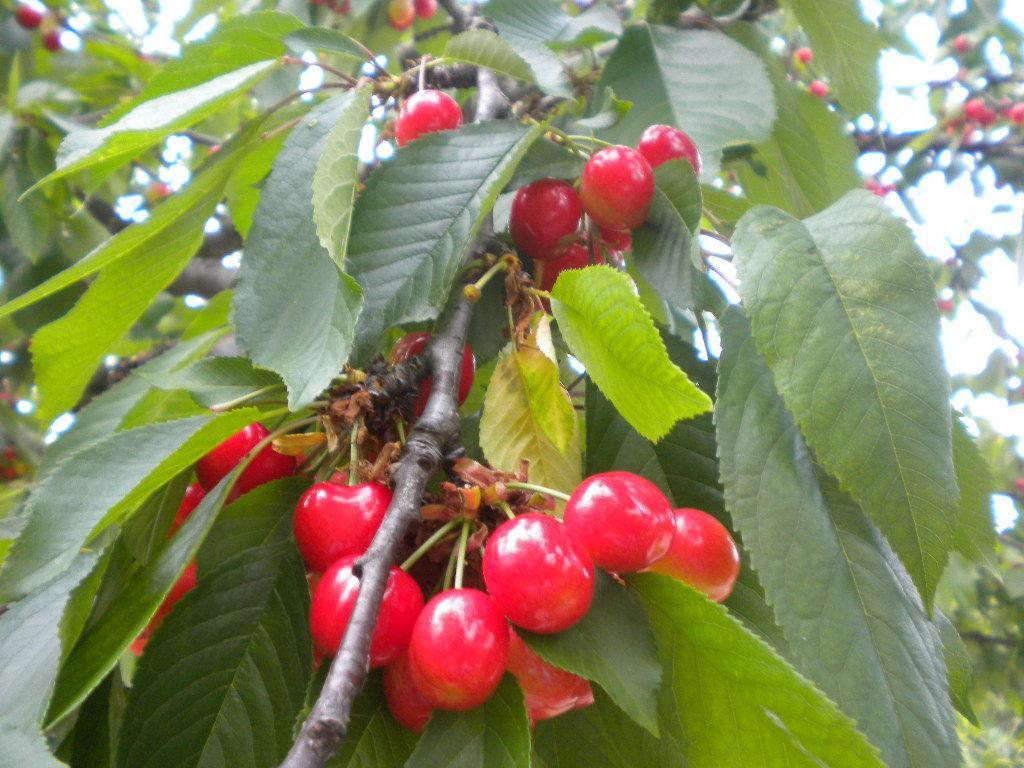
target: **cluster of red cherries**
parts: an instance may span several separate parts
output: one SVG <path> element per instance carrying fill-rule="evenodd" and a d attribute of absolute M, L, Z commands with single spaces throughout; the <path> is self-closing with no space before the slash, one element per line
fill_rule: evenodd
<path fill-rule="evenodd" d="M 645 222 L 654 194 L 654 168 L 672 159 L 681 158 L 689 161 L 696 173 L 701 173 L 701 159 L 697 146 L 685 132 L 669 125 L 651 125 L 644 131 L 636 149 L 620 145 L 605 147 L 593 153 L 584 167 L 579 184 L 579 191 L 567 181 L 545 178 L 522 187 L 515 195 L 510 213 L 509 232 L 518 249 L 534 260 L 540 289 L 549 291 L 560 273 L 566 269 L 582 268 L 596 261 L 621 261 L 622 252 L 631 248 L 632 239 L 631 230 Z M 587 246 L 581 228 L 584 212 L 595 225 L 593 253 Z"/>
<path fill-rule="evenodd" d="M 27 4 L 18 4 L 15 10 L 15 19 L 20 26 L 27 30 L 41 29 L 41 40 L 45 49 L 51 52 L 57 52 L 62 49 L 60 24 L 56 16 L 51 13 L 44 11 L 33 5 Z"/>
<path fill-rule="evenodd" d="M 396 30 L 403 31 L 411 26 L 417 18 L 427 19 L 433 17 L 437 9 L 437 0 L 390 0 L 387 7 L 387 15 L 389 23 Z"/>

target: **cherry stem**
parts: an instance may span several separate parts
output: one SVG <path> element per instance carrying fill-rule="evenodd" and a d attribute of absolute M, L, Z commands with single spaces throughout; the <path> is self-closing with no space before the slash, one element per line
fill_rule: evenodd
<path fill-rule="evenodd" d="M 458 547 L 453 547 L 445 572 L 442 585 L 442 590 L 446 590 L 451 587 L 458 550 Z"/>
<path fill-rule="evenodd" d="M 401 417 L 396 417 L 395 422 L 396 430 L 398 434 L 399 442 L 400 445 L 404 446 L 406 442 L 405 426 L 403 421 Z"/>
<path fill-rule="evenodd" d="M 562 492 L 536 484 L 525 482 L 512 481 L 505 483 L 506 488 L 532 491 L 554 497 L 567 502 L 571 496 Z"/>
<path fill-rule="evenodd" d="M 455 570 L 454 585 L 455 589 L 461 589 L 463 584 L 464 567 L 466 556 L 466 551 L 471 523 L 468 518 L 463 520 L 463 525 L 461 531 Z"/>
<path fill-rule="evenodd" d="M 437 544 L 457 525 L 461 522 L 461 518 L 453 518 L 436 531 L 427 539 L 402 563 L 400 567 L 403 571 L 407 571 L 417 563 L 419 559 Z"/>
<path fill-rule="evenodd" d="M 499 505 L 506 515 L 510 520 L 515 520 L 515 514 L 508 502 L 504 500 L 499 500 Z"/>
<path fill-rule="evenodd" d="M 359 457 L 358 442 L 358 434 L 361 427 L 361 419 L 357 419 L 353 424 L 350 436 L 350 458 L 348 470 L 348 485 L 356 485 L 358 478 L 358 461 Z"/>
<path fill-rule="evenodd" d="M 425 54 L 421 59 L 418 76 L 418 90 L 422 91 L 426 89 L 426 67 L 427 57 Z"/>
<path fill-rule="evenodd" d="M 552 294 L 548 291 L 546 291 L 534 288 L 525 288 L 526 292 L 539 297 L 549 299 L 549 300 L 553 298 Z"/>
<path fill-rule="evenodd" d="M 215 404 L 210 407 L 211 411 L 218 413 L 226 411 L 256 399 L 266 394 L 269 394 L 284 388 L 283 384 L 273 384 L 258 389 L 235 398 L 231 400 Z"/>
<path fill-rule="evenodd" d="M 584 135 L 571 135 L 562 133 L 561 136 L 571 142 L 585 142 L 604 147 L 611 147 L 616 145 L 611 143 L 597 138 Z"/>

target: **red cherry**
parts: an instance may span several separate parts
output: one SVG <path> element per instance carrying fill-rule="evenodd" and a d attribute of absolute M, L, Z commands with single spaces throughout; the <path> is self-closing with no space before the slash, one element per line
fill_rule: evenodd
<path fill-rule="evenodd" d="M 647 160 L 652 168 L 656 167 L 672 159 L 679 158 L 684 158 L 689 161 L 696 174 L 700 174 L 702 164 L 700 155 L 695 142 L 684 132 L 669 125 L 652 125 L 646 129 L 642 135 L 638 145 L 638 150 Z"/>
<path fill-rule="evenodd" d="M 392 348 L 389 358 L 393 364 L 403 362 L 421 353 L 425 350 L 430 334 L 426 332 L 412 332 L 399 339 Z M 463 403 L 471 390 L 475 374 L 475 357 L 471 348 L 467 344 L 464 348 L 457 395 L 459 406 Z M 432 388 L 432 378 L 428 378 L 423 381 L 414 409 L 416 416 L 421 415 L 424 410 Z"/>
<path fill-rule="evenodd" d="M 1007 112 L 1007 115 L 1012 122 L 1019 126 L 1024 126 L 1024 103 L 1018 103 L 1011 106 Z"/>
<path fill-rule="evenodd" d="M 330 482 L 321 482 L 310 487 L 298 501 L 293 522 L 295 539 L 307 567 L 313 572 L 323 572 L 342 557 L 361 554 L 368 548 L 391 502 L 392 494 L 390 488 L 379 483 L 364 483 L 351 486 Z"/>
<path fill-rule="evenodd" d="M 43 12 L 29 5 L 18 5 L 15 11 L 15 17 L 18 24 L 22 27 L 30 30 L 39 27 L 45 16 Z"/>
<path fill-rule="evenodd" d="M 825 98 L 829 93 L 829 86 L 823 81 L 819 79 L 814 79 L 809 86 L 809 90 L 811 94 L 819 98 Z"/>
<path fill-rule="evenodd" d="M 420 733 L 425 729 L 434 709 L 415 686 L 409 664 L 408 654 L 403 653 L 383 670 L 383 690 L 389 710 L 400 725 L 415 733 Z"/>
<path fill-rule="evenodd" d="M 483 575 L 487 589 L 497 606 L 511 622 L 532 632 L 543 633 L 561 632 L 577 623 L 589 610 L 593 596 L 595 576 L 593 563 L 587 552 L 572 539 L 562 523 L 552 517 L 538 513 L 528 513 L 501 524 L 488 539 L 483 561 Z"/>
<path fill-rule="evenodd" d="M 177 531 L 206 495 L 206 490 L 200 483 L 192 483 L 186 489 L 178 510 L 169 530 L 169 536 L 174 535 Z"/>
<path fill-rule="evenodd" d="M 437 10 L 437 0 L 414 0 L 414 5 L 416 16 L 426 19 L 434 16 Z"/>
<path fill-rule="evenodd" d="M 965 54 L 971 51 L 973 46 L 969 38 L 962 34 L 956 37 L 953 42 L 953 47 L 955 51 L 961 54 Z"/>
<path fill-rule="evenodd" d="M 1024 478 L 1016 478 L 1015 481 L 1015 490 L 1017 495 L 1024 496 Z"/>
<path fill-rule="evenodd" d="M 398 31 L 402 31 L 408 28 L 413 24 L 416 14 L 413 0 L 390 0 L 387 7 L 387 14 L 390 25 Z"/>
<path fill-rule="evenodd" d="M 269 431 L 257 422 L 248 426 L 216 447 L 196 463 L 196 473 L 199 481 L 208 492 L 235 467 L 255 446 L 269 435 Z M 261 450 L 239 477 L 229 498 L 232 500 L 267 482 L 285 477 L 294 473 L 296 466 L 296 458 L 278 453 L 269 445 Z"/>
<path fill-rule="evenodd" d="M 646 568 L 663 556 L 669 549 L 673 535 L 673 514 L 670 502 L 652 482 L 632 473 L 615 471 L 593 475 L 586 479 L 575 489 L 565 507 L 564 523 L 569 532 L 590 554 L 597 565 L 614 572 L 633 572 Z"/>
<path fill-rule="evenodd" d="M 359 591 L 359 580 L 351 572 L 357 556 L 349 556 L 339 560 L 327 569 L 317 584 L 311 603 L 310 622 L 311 633 L 317 650 L 326 657 L 334 656 L 340 646 Z M 420 588 L 410 576 L 398 568 L 391 567 L 377 622 L 371 638 L 370 655 L 370 668 L 378 668 L 395 660 L 405 651 L 415 622 L 423 607 L 424 599 Z"/>
<path fill-rule="evenodd" d="M 44 47 L 49 51 L 54 53 L 62 50 L 61 35 L 61 31 L 58 29 L 52 29 L 46 31 L 40 36 Z"/>
<path fill-rule="evenodd" d="M 431 89 L 425 89 L 412 94 L 404 103 L 400 109 L 395 128 L 396 138 L 399 146 L 404 146 L 426 133 L 456 129 L 462 124 L 463 117 L 461 108 L 455 100 L 445 92 Z"/>
<path fill-rule="evenodd" d="M 936 304 L 940 312 L 945 315 L 948 315 L 953 313 L 955 306 L 953 300 L 948 298 L 940 298 L 936 300 Z"/>
<path fill-rule="evenodd" d="M 632 243 L 632 238 L 630 230 L 616 230 L 598 227 L 599 239 L 604 242 L 611 251 L 621 252 L 630 250 Z"/>
<path fill-rule="evenodd" d="M 982 98 L 972 98 L 965 103 L 964 108 L 964 114 L 968 120 L 976 122 L 982 126 L 987 126 L 992 124 L 998 119 L 998 115 L 994 110 L 990 108 Z"/>
<path fill-rule="evenodd" d="M 129 647 L 131 652 L 137 656 L 141 656 L 153 633 L 182 598 L 195 587 L 197 580 L 197 563 L 193 560 L 186 568 L 169 592 L 146 627 L 132 643 Z"/>
<path fill-rule="evenodd" d="M 510 214 L 509 231 L 517 247 L 536 261 L 555 259 L 576 234 L 583 215 L 583 205 L 574 188 L 568 182 L 552 179 L 541 179 L 519 189 L 514 198 Z"/>
<path fill-rule="evenodd" d="M 723 602 L 730 594 L 740 571 L 740 559 L 738 550 L 728 530 L 714 517 L 699 509 L 681 508 L 674 511 L 674 535 L 668 552 L 650 567 L 651 571 L 674 577 L 707 594 L 709 598 L 717 602 Z"/>
<path fill-rule="evenodd" d="M 810 63 L 813 59 L 813 52 L 810 48 L 802 47 L 795 50 L 794 56 L 797 60 L 806 65 Z"/>
<path fill-rule="evenodd" d="M 457 588 L 443 591 L 428 602 L 415 623 L 409 645 L 409 661 L 413 680 L 425 699 L 435 707 L 453 711 L 472 709 L 488 700 L 500 682 L 508 662 L 508 626 L 499 609 L 490 596 L 478 590 Z"/>
<path fill-rule="evenodd" d="M 572 244 L 562 257 L 545 263 L 539 285 L 542 291 L 551 291 L 559 274 L 566 269 L 579 269 L 591 265 L 589 250 L 583 244 Z"/>
<path fill-rule="evenodd" d="M 553 718 L 568 711 L 588 706 L 594 702 L 593 692 L 590 683 L 583 678 L 547 663 L 522 640 L 510 626 L 509 631 L 510 636 L 508 670 L 516 679 L 523 692 L 526 707 L 532 722 Z"/>
<path fill-rule="evenodd" d="M 581 176 L 580 196 L 587 214 L 600 226 L 615 229 L 633 229 L 645 221 L 654 193 L 654 177 L 650 165 L 643 155 L 631 148 L 619 145 L 602 149 L 594 153 L 588 161 Z"/>

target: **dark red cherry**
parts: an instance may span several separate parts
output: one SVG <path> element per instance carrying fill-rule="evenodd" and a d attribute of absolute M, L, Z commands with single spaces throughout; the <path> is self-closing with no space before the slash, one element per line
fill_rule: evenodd
<path fill-rule="evenodd" d="M 621 252 L 630 250 L 632 243 L 631 230 L 616 230 L 598 227 L 599 238 L 611 251 Z"/>
<path fill-rule="evenodd" d="M 574 541 L 562 523 L 550 516 L 538 513 L 528 513 L 502 523 L 488 539 L 483 560 L 483 573 L 487 590 L 500 610 L 514 624 L 536 633 L 554 633 L 564 631 L 578 622 L 589 610 L 593 597 L 595 578 L 593 563 L 588 553 Z"/>
<path fill-rule="evenodd" d="M 647 160 L 652 168 L 656 167 L 672 159 L 683 158 L 689 161 L 695 172 L 699 175 L 702 167 L 701 158 L 696 145 L 689 135 L 674 127 L 666 125 L 652 125 L 645 130 L 638 145 L 638 150 Z"/>
<path fill-rule="evenodd" d="M 174 535 L 177 531 L 206 495 L 206 490 L 200 483 L 192 483 L 186 489 L 178 510 L 169 530 L 169 536 Z"/>
<path fill-rule="evenodd" d="M 426 133 L 456 129 L 462 124 L 463 115 L 459 104 L 445 92 L 432 89 L 424 89 L 412 94 L 401 106 L 395 127 L 396 139 L 400 147 L 404 146 Z M 409 0 L 410 9 L 413 3 Z"/>
<path fill-rule="evenodd" d="M 15 17 L 18 24 L 25 29 L 34 29 L 40 26 L 45 16 L 43 12 L 32 6 L 22 4 L 17 6 L 15 12 Z"/>
<path fill-rule="evenodd" d="M 707 594 L 711 600 L 723 602 L 730 594 L 740 571 L 740 556 L 732 536 L 722 523 L 701 509 L 681 508 L 674 511 L 674 536 L 668 552 L 651 566 L 649 570 L 674 577 Z"/>
<path fill-rule="evenodd" d="M 425 728 L 433 712 L 433 708 L 416 687 L 412 677 L 407 653 L 403 653 L 393 662 L 385 667 L 383 674 L 383 690 L 389 710 L 400 725 L 415 733 L 421 733 Z"/>
<path fill-rule="evenodd" d="M 619 145 L 601 149 L 593 154 L 587 163 L 581 176 L 580 195 L 585 211 L 597 225 L 611 229 L 634 229 L 645 221 L 654 193 L 654 179 L 651 167 L 644 156 L 632 148 Z"/>
<path fill-rule="evenodd" d="M 260 442 L 269 435 L 268 429 L 257 423 L 248 426 L 213 449 L 196 463 L 196 473 L 199 481 L 208 492 L 224 477 Z M 285 477 L 294 473 L 296 466 L 296 457 L 283 455 L 274 450 L 272 446 L 267 445 L 258 454 L 239 477 L 229 498 L 234 499 L 267 482 Z"/>
<path fill-rule="evenodd" d="M 379 483 L 366 483 L 350 486 L 332 482 L 321 482 L 310 487 L 299 500 L 293 520 L 293 525 L 296 542 L 308 569 L 315 572 L 323 572 L 341 557 L 360 554 L 368 548 L 391 502 L 392 494 L 390 488 Z"/>
<path fill-rule="evenodd" d="M 53 53 L 59 52 L 63 47 L 61 40 L 61 29 L 54 28 L 43 32 L 41 36 L 42 43 L 45 49 Z"/>
<path fill-rule="evenodd" d="M 523 693 L 528 714 L 532 722 L 553 718 L 568 711 L 588 706 L 594 702 L 593 692 L 590 683 L 583 678 L 547 663 L 522 640 L 510 626 L 510 638 L 508 670 L 516 679 Z"/>
<path fill-rule="evenodd" d="M 392 348 L 389 358 L 393 364 L 405 361 L 421 353 L 425 350 L 430 334 L 426 332 L 412 332 L 399 339 Z M 459 406 L 463 403 L 471 390 L 475 374 L 475 357 L 471 348 L 467 344 L 464 348 L 457 395 Z M 417 416 L 422 414 L 432 389 L 432 378 L 426 378 L 421 386 L 414 410 Z"/>
<path fill-rule="evenodd" d="M 359 580 L 351 573 L 356 556 L 341 558 L 326 570 L 316 586 L 311 603 L 310 628 L 316 649 L 325 657 L 333 656 L 340 646 L 359 591 Z M 405 651 L 415 622 L 423 607 L 424 599 L 418 585 L 410 576 L 396 567 L 391 567 L 377 622 L 371 638 L 370 661 L 371 668 L 378 668 L 395 660 Z"/>
<path fill-rule="evenodd" d="M 442 592 L 429 601 L 416 621 L 409 644 L 409 661 L 413 680 L 425 699 L 434 707 L 454 711 L 471 709 L 487 701 L 497 687 L 505 671 L 508 659 L 508 624 L 490 596 L 478 590 L 457 588 Z"/>
<path fill-rule="evenodd" d="M 578 243 L 570 246 L 561 257 L 544 263 L 542 276 L 539 284 L 540 290 L 551 291 L 559 275 L 567 269 L 579 269 L 591 265 L 590 255 L 586 246 Z M 603 260 L 598 258 L 599 262 Z"/>
<path fill-rule="evenodd" d="M 597 565 L 614 572 L 632 572 L 646 569 L 668 551 L 674 533 L 672 508 L 669 501 L 652 482 L 630 472 L 614 471 L 594 475 L 586 479 L 575 489 L 566 505 L 563 521 L 571 536 L 588 551 Z"/>
<path fill-rule="evenodd" d="M 555 259 L 573 239 L 579 227 L 583 214 L 583 205 L 574 188 L 568 182 L 552 179 L 541 179 L 519 189 L 514 198 L 509 219 L 509 231 L 517 247 L 525 254 L 536 260 L 546 260 Z"/>

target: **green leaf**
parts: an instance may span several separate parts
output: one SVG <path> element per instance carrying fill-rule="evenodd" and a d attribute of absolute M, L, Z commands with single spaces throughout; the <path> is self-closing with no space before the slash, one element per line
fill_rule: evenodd
<path fill-rule="evenodd" d="M 934 622 L 941 640 L 949 684 L 949 694 L 954 707 L 975 726 L 979 726 L 979 721 L 972 707 L 969 696 L 973 680 L 973 665 L 969 652 L 954 625 L 942 612 L 936 610 Z"/>
<path fill-rule="evenodd" d="M 350 91 L 324 102 L 309 113 L 289 135 L 267 180 L 247 242 L 234 301 L 237 336 L 255 364 L 278 373 L 288 386 L 289 407 L 294 408 L 312 401 L 340 371 L 351 350 L 362 301 L 359 288 L 338 266 L 321 244 L 315 228 L 312 184 L 317 165 L 335 125 L 351 116 L 353 102 L 365 95 Z"/>
<path fill-rule="evenodd" d="M 156 491 L 140 505 L 138 509 L 125 524 L 121 540 L 133 559 L 143 565 L 149 563 L 164 545 L 172 524 L 193 474 L 190 469 L 180 473 Z"/>
<path fill-rule="evenodd" d="M 57 169 L 36 183 L 36 188 L 86 169 L 101 172 L 108 172 L 125 163 L 169 134 L 194 124 L 210 116 L 228 100 L 243 92 L 268 73 L 277 60 L 257 62 L 183 90 L 165 94 L 141 103 L 112 124 L 97 128 L 84 128 L 68 134 L 62 142 L 56 158 Z"/>
<path fill-rule="evenodd" d="M 647 606 L 666 672 L 660 703 L 661 724 L 665 735 L 677 741 L 691 768 L 885 768 L 873 749 L 845 715 L 770 648 L 729 615 L 725 609 L 683 583 L 662 575 L 642 574 L 633 578 Z"/>
<path fill-rule="evenodd" d="M 732 144 L 761 140 L 768 136 L 775 118 L 775 101 L 763 64 L 746 49 L 717 32 L 676 29 L 658 25 L 639 24 L 627 28 L 605 68 L 599 87 L 610 87 L 618 94 L 633 101 L 633 109 L 602 137 L 619 143 L 634 144 L 649 125 L 659 123 L 673 125 L 690 134 L 706 159 L 707 173 L 715 173 L 719 150 Z"/>
<path fill-rule="evenodd" d="M 847 131 L 845 118 L 829 109 L 825 102 L 793 84 L 783 62 L 754 28 L 740 25 L 733 30 L 733 35 L 766 62 L 778 105 L 778 117 L 770 139 L 757 145 L 755 154 L 729 164 L 738 173 L 745 195 L 750 202 L 776 205 L 798 216 L 809 216 L 826 208 L 847 192 L 862 187 L 862 181 L 855 164 L 858 154 L 856 143 Z"/>
<path fill-rule="evenodd" d="M 359 161 L 357 152 L 363 127 L 369 115 L 370 90 L 357 90 L 353 92 L 347 108 L 334 124 L 326 138 L 313 178 L 313 214 L 320 242 L 340 268 L 344 268 L 350 227 L 359 179 L 358 172 Z"/>
<path fill-rule="evenodd" d="M 716 308 L 723 303 L 721 294 L 697 265 L 700 261 L 699 244 L 697 237 L 701 216 L 701 191 L 692 167 L 687 160 L 675 159 L 655 168 L 656 188 L 654 200 L 646 222 L 633 232 L 631 267 L 648 283 L 659 296 L 673 306 L 681 309 Z"/>
<path fill-rule="evenodd" d="M 481 706 L 467 712 L 454 712 L 436 710 L 405 767 L 413 768 L 529 768 L 531 744 L 529 725 L 522 694 L 513 678 L 507 674 L 492 698 Z"/>
<path fill-rule="evenodd" d="M 237 357 L 212 357 L 199 360 L 168 374 L 146 376 L 153 385 L 162 390 L 186 389 L 200 403 L 208 407 L 240 398 L 268 388 L 283 386 L 279 377 L 270 371 L 255 368 L 248 359 Z"/>
<path fill-rule="evenodd" d="M 126 768 L 153 766 L 235 766 L 239 768 L 276 766 L 291 746 L 293 723 L 302 706 L 312 667 L 311 644 L 308 631 L 309 591 L 304 568 L 292 542 L 282 542 L 242 552 L 211 573 L 201 575 L 196 587 L 181 601 L 154 634 L 136 671 L 123 726 L 117 764 Z M 172 711 L 183 726 L 167 728 L 167 717 Z"/>
<path fill-rule="evenodd" d="M 218 517 L 227 495 L 225 482 L 206 495 L 162 552 L 146 567 L 133 575 L 114 605 L 105 613 L 99 616 L 74 648 L 64 665 L 59 678 L 48 718 L 50 723 L 58 722 L 78 705 L 116 664 L 118 659 L 147 625 L 170 590 L 206 539 L 216 537 L 202 551 L 213 550 L 218 557 L 205 557 L 200 561 L 201 573 L 211 572 L 232 557 L 248 550 L 287 540 L 290 534 L 291 511 L 308 483 L 294 477 L 257 487 L 233 503 Z M 208 536 L 215 524 L 214 534 Z"/>
<path fill-rule="evenodd" d="M 953 547 L 971 562 L 986 564 L 993 572 L 997 572 L 995 561 L 995 547 L 997 539 L 991 514 L 990 495 L 995 489 L 991 468 L 959 418 L 953 418 L 953 461 L 960 493 L 960 500 L 953 537 Z"/>
<path fill-rule="evenodd" d="M 561 273 L 553 289 L 552 308 L 560 330 L 569 348 L 585 367 L 588 374 L 631 425 L 644 436 L 655 441 L 664 436 L 678 420 L 692 417 L 710 410 L 711 402 L 668 357 L 665 346 L 649 316 L 634 292 L 632 281 L 625 275 L 608 266 L 594 266 L 579 270 L 568 270 Z"/>
<path fill-rule="evenodd" d="M 0 768 L 67 768 L 65 764 L 59 761 L 48 752 L 47 743 L 43 733 L 37 729 L 22 729 L 9 726 L 0 721 L 0 742 L 4 747 L 0 754 Z"/>
<path fill-rule="evenodd" d="M 116 252 L 116 260 L 106 266 L 72 310 L 37 332 L 32 343 L 33 366 L 39 391 L 39 419 L 45 423 L 75 406 L 104 356 L 131 328 L 158 294 L 173 281 L 190 260 L 203 242 L 205 225 L 221 198 L 229 175 L 238 159 L 237 153 L 228 151 L 226 157 L 220 158 L 204 173 L 200 173 L 180 196 L 187 205 L 172 221 L 166 223 L 166 217 L 143 224 L 134 237 L 128 238 Z M 107 242 L 112 243 L 134 229 L 130 228 Z M 106 247 L 102 246 L 85 258 L 89 260 Z"/>
<path fill-rule="evenodd" d="M 878 61 L 883 45 L 883 39 L 877 28 L 863 17 L 859 3 L 848 0 L 784 0 L 809 38 L 815 56 L 814 63 L 828 75 L 831 88 L 846 111 L 855 114 L 877 112 L 879 97 Z"/>
<path fill-rule="evenodd" d="M 623 711 L 654 736 L 659 732 L 657 709 L 658 693 L 663 678 L 656 645 L 643 609 L 632 590 L 617 584 L 603 572 L 599 571 L 591 610 L 580 622 L 563 632 L 552 635 L 541 635 L 520 631 L 520 635 L 536 652 L 553 665 L 570 671 L 598 684 Z"/>
<path fill-rule="evenodd" d="M 451 288 L 483 220 L 525 153 L 544 128 L 539 124 L 528 129 L 507 120 L 465 126 L 459 130 L 428 134 L 398 151 L 393 160 L 376 168 L 356 204 L 351 231 L 347 267 L 365 291 L 365 310 L 360 319 L 358 358 L 365 359 L 374 351 L 384 331 L 392 325 L 435 318 L 447 301 Z"/>
<path fill-rule="evenodd" d="M 539 179 L 546 178 L 566 179 L 574 181 L 579 178 L 585 165 L 586 158 L 575 153 L 563 146 L 544 139 L 535 142 L 522 158 L 509 185 L 514 190 Z"/>
<path fill-rule="evenodd" d="M 353 705 L 346 737 L 337 753 L 328 763 L 328 768 L 402 768 L 412 753 L 418 739 L 416 735 L 400 726 L 390 713 L 384 697 L 379 674 L 371 674 L 370 679 Z"/>
<path fill-rule="evenodd" d="M 511 44 L 490 30 L 480 29 L 472 29 L 449 38 L 444 50 L 444 58 L 486 68 L 525 82 L 534 82 L 534 75 L 528 63 L 519 55 Z"/>
<path fill-rule="evenodd" d="M 202 416 L 148 426 L 110 435 L 72 455 L 55 467 L 49 476 L 39 484 L 26 503 L 29 520 L 0 570 L 0 601 L 16 599 L 68 568 L 81 548 L 112 523 L 118 522 L 154 491 L 221 442 L 257 418 L 257 412 L 252 409 L 241 409 L 215 417 Z"/>
<path fill-rule="evenodd" d="M 496 25 L 499 36 L 507 41 L 522 59 L 528 63 L 539 86 L 550 95 L 571 97 L 573 93 L 560 58 L 546 45 L 550 41 L 556 41 L 572 19 L 559 5 L 548 0 L 493 0 L 488 3 L 487 16 Z"/>
<path fill-rule="evenodd" d="M 835 476 L 887 536 L 929 606 L 951 547 L 958 495 L 952 461 L 949 385 L 938 343 L 938 319 L 932 279 L 906 225 L 895 217 L 877 197 L 865 191 L 851 193 L 822 213 L 801 222 L 780 211 L 759 205 L 743 217 L 733 237 L 734 255 L 741 279 L 741 289 L 759 351 L 765 357 L 784 400 L 822 466 Z"/>
<path fill-rule="evenodd" d="M 544 762 L 544 768 L 636 768 L 641 765 L 645 768 L 687 768 L 688 762 L 676 743 L 666 737 L 659 739 L 638 726 L 613 704 L 606 694 L 598 688 L 594 690 L 595 704 L 538 723 L 534 733 L 534 744 L 536 752 Z"/>
<path fill-rule="evenodd" d="M 507 471 L 518 471 L 523 460 L 528 460 L 530 481 L 569 493 L 581 480 L 580 436 L 575 413 L 559 383 L 557 367 L 538 349 L 524 349 L 502 353 L 487 388 L 480 426 L 480 444 L 487 459 L 495 468 Z M 561 450 L 552 439 L 548 429 L 566 440 Z M 551 411 L 538 417 L 545 406 Z"/>
<path fill-rule="evenodd" d="M 723 355 L 719 367 L 719 386 L 715 413 L 726 502 L 799 669 L 836 702 L 875 745 L 889 768 L 938 768 L 959 765 L 957 738 L 947 692 L 944 661 L 938 636 L 900 562 L 861 511 L 816 464 L 797 426 L 774 387 L 771 372 L 756 350 L 741 312 L 730 308 L 722 322 Z"/>
<path fill-rule="evenodd" d="M 7 161 L 0 182 L 0 217 L 12 244 L 33 262 L 38 261 L 43 254 L 53 234 L 57 219 L 51 212 L 49 202 L 41 196 L 33 196 L 23 201 L 18 199 L 32 184 L 34 177 L 27 161 L 21 154 L 16 154 Z"/>
<path fill-rule="evenodd" d="M 366 52 L 357 41 L 348 35 L 336 30 L 319 27 L 306 27 L 287 35 L 284 40 L 292 50 L 300 53 L 308 49 L 322 50 L 351 57 L 362 60 L 367 58 Z"/>

